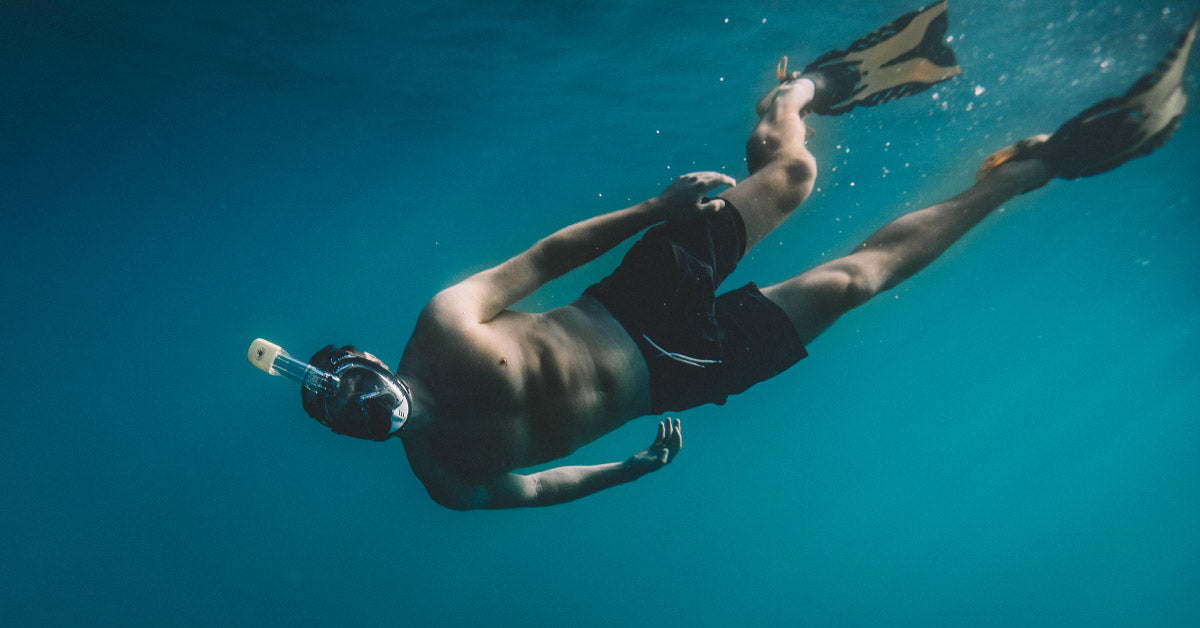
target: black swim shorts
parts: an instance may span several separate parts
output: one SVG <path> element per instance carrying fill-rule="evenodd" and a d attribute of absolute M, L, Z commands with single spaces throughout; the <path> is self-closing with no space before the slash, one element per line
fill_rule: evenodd
<path fill-rule="evenodd" d="M 709 216 L 686 222 L 665 222 L 650 229 L 630 250 L 614 273 L 584 292 L 600 301 L 636 342 L 649 368 L 652 413 L 683 410 L 709 403 L 723 405 L 729 395 L 741 393 L 754 384 L 778 374 L 808 355 L 785 312 L 764 296 L 754 283 L 716 297 L 717 287 L 733 272 L 746 250 L 745 227 L 740 213 L 727 200 L 724 208 Z"/>

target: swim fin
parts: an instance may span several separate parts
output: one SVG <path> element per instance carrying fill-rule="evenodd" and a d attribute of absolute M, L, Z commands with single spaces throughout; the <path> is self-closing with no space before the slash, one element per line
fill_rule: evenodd
<path fill-rule="evenodd" d="M 1179 127 L 1186 102 L 1186 96 L 1180 84 L 1200 20 L 1197 16 L 1175 45 L 1152 71 L 1142 77 L 1122 96 L 1106 99 L 1090 107 L 1061 126 L 1046 143 L 1046 160 L 1056 168 L 1056 176 L 1069 179 L 1091 176 L 1113 169 L 1131 159 L 1146 155 L 1164 144 Z"/>
<path fill-rule="evenodd" d="M 887 25 L 857 40 L 846 49 L 827 52 L 805 67 L 803 72 L 790 75 L 786 71 L 787 57 L 781 58 L 776 74 L 781 82 L 803 77 L 812 80 L 817 87 L 811 111 L 826 115 L 840 115 L 858 106 L 872 106 L 923 91 L 935 84 L 961 74 L 954 52 L 944 40 L 948 25 L 947 0 L 941 1 L 906 14 Z"/>
<path fill-rule="evenodd" d="M 1200 22 L 1199 14 L 1172 48 L 1153 70 L 1142 77 L 1123 95 L 1106 99 L 1088 108 L 1062 125 L 1050 136 L 1035 136 L 994 153 L 985 160 L 976 177 L 980 179 L 997 166 L 1007 161 L 1034 157 L 1050 165 L 1054 177 L 1074 179 L 1096 175 L 1115 168 L 1130 160 L 1150 153 L 1164 144 L 1179 127 L 1186 102 L 1186 96 L 1180 84 Z"/>

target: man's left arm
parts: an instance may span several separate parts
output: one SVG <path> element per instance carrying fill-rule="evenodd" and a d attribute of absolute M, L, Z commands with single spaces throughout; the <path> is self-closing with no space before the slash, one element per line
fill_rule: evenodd
<path fill-rule="evenodd" d="M 659 424 L 657 437 L 650 447 L 637 453 L 625 461 L 589 466 L 561 466 L 528 475 L 506 474 L 487 484 L 472 488 L 461 507 L 493 509 L 556 505 L 584 497 L 608 488 L 632 481 L 648 473 L 658 470 L 673 460 L 682 447 L 681 425 L 678 420 L 667 419 Z"/>
<path fill-rule="evenodd" d="M 698 172 L 679 177 L 660 195 L 628 208 L 589 219 L 564 228 L 541 240 L 529 249 L 495 267 L 476 274 L 438 294 L 430 304 L 435 310 L 465 317 L 476 323 L 488 322 L 505 309 L 528 296 L 540 286 L 595 259 L 642 229 L 666 220 L 685 220 L 717 211 L 723 206 L 723 200 L 702 201 L 704 195 L 717 188 L 736 184 L 730 176 L 714 172 Z"/>

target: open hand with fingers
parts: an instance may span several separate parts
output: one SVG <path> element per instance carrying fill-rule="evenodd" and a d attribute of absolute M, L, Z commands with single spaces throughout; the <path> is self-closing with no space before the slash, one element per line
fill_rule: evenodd
<path fill-rule="evenodd" d="M 628 460 L 629 466 L 641 474 L 657 470 L 674 460 L 682 446 L 682 440 L 681 425 L 679 419 L 667 419 L 659 423 L 657 435 L 650 447 L 637 453 Z"/>
<path fill-rule="evenodd" d="M 718 172 L 696 172 L 683 175 L 676 179 L 655 199 L 659 204 L 665 220 L 686 221 L 716 212 L 724 206 L 724 201 L 719 199 L 703 200 L 708 193 L 720 187 L 736 185 L 736 180 L 729 176 Z"/>

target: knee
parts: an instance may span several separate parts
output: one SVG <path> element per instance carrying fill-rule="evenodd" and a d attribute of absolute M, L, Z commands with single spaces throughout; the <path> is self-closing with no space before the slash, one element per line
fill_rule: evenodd
<path fill-rule="evenodd" d="M 800 153 L 776 160 L 782 182 L 782 188 L 787 199 L 785 203 L 791 207 L 797 206 L 807 198 L 814 187 L 817 169 L 816 159 L 806 150 Z"/>
<path fill-rule="evenodd" d="M 789 184 L 794 186 L 809 185 L 816 179 L 817 166 L 815 157 L 806 149 L 782 160 L 782 167 Z"/>
<path fill-rule="evenodd" d="M 800 184 L 815 179 L 817 166 L 815 158 L 802 141 L 787 141 L 774 132 L 753 134 L 747 142 L 746 151 L 749 169 L 752 174 L 766 167 L 771 167 L 781 171 L 790 183 Z"/>
<path fill-rule="evenodd" d="M 792 321 L 803 343 L 809 343 L 840 317 L 856 307 L 864 303 L 881 291 L 881 286 L 868 268 L 844 258 L 814 268 L 788 281 L 765 288 L 763 292 L 771 300 L 782 307 Z"/>
<path fill-rule="evenodd" d="M 830 268 L 823 275 L 824 291 L 836 309 L 845 312 L 870 300 L 885 289 L 885 281 L 872 266 L 850 258 L 844 258 L 829 264 Z"/>

